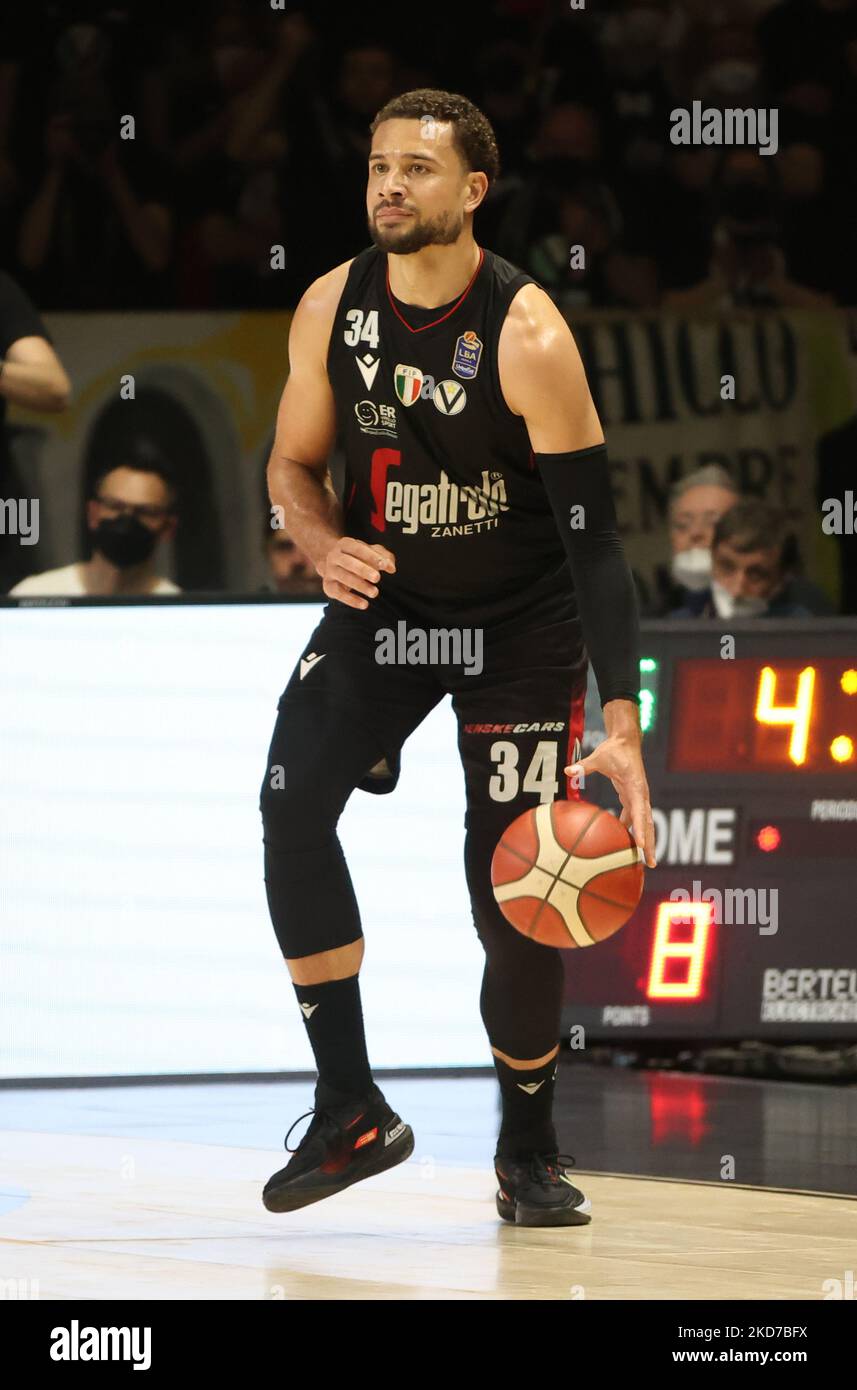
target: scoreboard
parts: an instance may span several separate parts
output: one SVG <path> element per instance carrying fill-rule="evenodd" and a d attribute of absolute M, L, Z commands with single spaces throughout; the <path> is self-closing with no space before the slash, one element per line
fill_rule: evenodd
<path fill-rule="evenodd" d="M 656 869 L 646 869 L 644 895 L 632 918 L 616 936 L 595 947 L 565 952 L 564 1028 L 583 1025 L 588 1039 L 679 1039 L 857 1040 L 857 619 L 816 619 L 730 621 L 728 634 L 710 622 L 643 623 L 640 674 L 644 756 L 656 830 Z M 589 801 L 619 809 L 609 779 L 591 774 L 581 794 Z M 588 703 L 584 753 L 605 736 L 597 701 Z"/>

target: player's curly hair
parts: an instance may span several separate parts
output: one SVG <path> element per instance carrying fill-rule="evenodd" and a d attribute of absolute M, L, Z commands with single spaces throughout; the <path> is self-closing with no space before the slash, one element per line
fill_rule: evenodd
<path fill-rule="evenodd" d="M 489 185 L 500 175 L 500 160 L 495 134 L 487 117 L 465 96 L 436 89 L 424 88 L 411 90 L 393 98 L 377 113 L 370 126 L 372 136 L 382 122 L 393 119 L 430 119 L 452 123 L 454 145 L 467 169 L 486 173 Z"/>

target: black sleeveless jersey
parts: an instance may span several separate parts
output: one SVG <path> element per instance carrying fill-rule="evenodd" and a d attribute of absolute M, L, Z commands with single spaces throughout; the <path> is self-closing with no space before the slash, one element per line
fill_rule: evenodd
<path fill-rule="evenodd" d="M 487 619 L 523 612 L 542 596 L 556 595 L 575 611 L 571 576 L 558 530 L 533 455 L 524 421 L 510 410 L 501 393 L 497 355 L 500 332 L 513 295 L 533 278 L 483 247 L 472 281 L 452 304 L 430 309 L 399 302 L 389 288 L 386 254 L 372 245 L 351 263 L 332 329 L 326 366 L 336 402 L 338 441 L 345 455 L 344 506 L 346 534 L 387 547 L 396 556 L 396 575 L 382 575 L 379 590 L 423 615 L 462 615 Z"/>

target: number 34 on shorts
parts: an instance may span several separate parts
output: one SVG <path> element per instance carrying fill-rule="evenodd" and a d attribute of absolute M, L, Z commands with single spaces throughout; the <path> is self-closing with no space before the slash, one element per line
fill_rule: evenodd
<path fill-rule="evenodd" d="M 522 763 L 520 746 L 510 740 L 495 740 L 488 751 L 494 770 L 489 779 L 488 789 L 491 800 L 499 802 L 513 801 L 521 792 L 537 795 L 542 804 L 555 800 L 559 789 L 557 774 L 559 751 L 558 741 L 552 740 L 539 740 L 528 763 Z"/>

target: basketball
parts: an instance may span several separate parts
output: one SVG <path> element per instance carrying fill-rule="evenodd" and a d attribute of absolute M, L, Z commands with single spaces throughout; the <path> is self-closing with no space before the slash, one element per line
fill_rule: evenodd
<path fill-rule="evenodd" d="M 546 945 L 568 949 L 596 944 L 612 936 L 629 920 L 642 895 L 644 876 L 643 857 L 631 833 L 613 814 L 586 801 L 553 801 L 526 811 L 509 824 L 495 848 L 490 869 L 495 899 L 508 922 L 524 935 Z"/>

